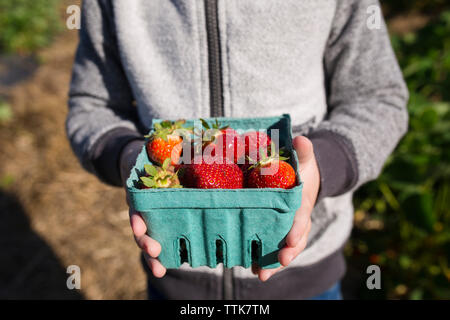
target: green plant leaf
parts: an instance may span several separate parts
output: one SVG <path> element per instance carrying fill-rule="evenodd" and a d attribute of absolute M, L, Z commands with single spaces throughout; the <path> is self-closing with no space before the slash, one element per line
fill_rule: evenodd
<path fill-rule="evenodd" d="M 171 158 L 166 158 L 163 163 L 162 166 L 163 169 L 166 170 L 168 169 L 171 162 Z"/>
<path fill-rule="evenodd" d="M 200 118 L 199 120 L 200 120 L 202 124 L 205 129 L 211 129 L 211 127 L 209 125 L 204 119 Z"/>
<path fill-rule="evenodd" d="M 403 209 L 406 213 L 408 220 L 416 226 L 421 229 L 428 232 L 432 232 L 436 220 L 433 210 L 433 200 L 432 195 L 428 193 L 424 193 L 420 194 L 416 193 L 405 199 L 402 204 Z"/>
<path fill-rule="evenodd" d="M 148 177 L 142 177 L 140 178 L 144 185 L 148 187 L 153 188 L 155 185 L 156 184 L 154 180 Z"/>
<path fill-rule="evenodd" d="M 10 105 L 0 100 L 0 123 L 5 123 L 11 120 L 13 116 L 13 114 Z"/>
<path fill-rule="evenodd" d="M 152 165 L 148 164 L 145 164 L 144 167 L 145 172 L 151 176 L 152 176 L 152 177 L 156 175 L 158 171 L 156 167 Z"/>
<path fill-rule="evenodd" d="M 161 122 L 161 127 L 167 129 L 171 128 L 173 125 L 172 121 L 168 120 L 165 120 Z"/>

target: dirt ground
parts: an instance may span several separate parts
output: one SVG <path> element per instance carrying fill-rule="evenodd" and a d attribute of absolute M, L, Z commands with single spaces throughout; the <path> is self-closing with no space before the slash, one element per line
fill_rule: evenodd
<path fill-rule="evenodd" d="M 132 237 L 123 190 L 106 186 L 82 169 L 72 152 L 67 141 L 64 126 L 67 109 L 67 97 L 71 67 L 77 42 L 77 32 L 65 30 L 55 41 L 52 46 L 38 53 L 38 65 L 31 63 L 28 58 L 4 57 L 0 59 L 0 96 L 7 100 L 14 114 L 11 120 L 0 125 L 0 298 L 127 299 L 146 299 L 145 277 L 139 261 L 139 252 Z M 68 290 L 66 284 L 68 265 L 78 265 L 81 269 L 81 290 Z"/>

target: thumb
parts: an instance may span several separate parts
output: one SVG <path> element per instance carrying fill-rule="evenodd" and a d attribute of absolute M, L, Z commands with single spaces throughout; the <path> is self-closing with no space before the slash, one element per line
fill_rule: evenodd
<path fill-rule="evenodd" d="M 293 147 L 295 148 L 298 157 L 299 163 L 305 163 L 313 159 L 314 155 L 312 142 L 307 138 L 303 136 L 298 136 L 293 139 Z"/>

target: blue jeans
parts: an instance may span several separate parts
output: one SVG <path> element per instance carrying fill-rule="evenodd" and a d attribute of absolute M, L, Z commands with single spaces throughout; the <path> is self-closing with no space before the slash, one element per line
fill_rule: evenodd
<path fill-rule="evenodd" d="M 343 300 L 342 294 L 341 291 L 341 287 L 340 282 L 337 282 L 336 284 L 329 289 L 318 295 L 309 299 L 310 300 Z"/>

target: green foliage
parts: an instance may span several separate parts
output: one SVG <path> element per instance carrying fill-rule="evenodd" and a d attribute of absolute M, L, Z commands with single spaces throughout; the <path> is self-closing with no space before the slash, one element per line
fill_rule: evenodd
<path fill-rule="evenodd" d="M 6 174 L 6 175 L 0 177 L 0 191 L 2 191 L 6 190 L 15 183 L 15 178 L 11 175 L 10 174 Z"/>
<path fill-rule="evenodd" d="M 0 51 L 10 53 L 29 53 L 47 45 L 55 34 L 61 27 L 60 17 L 58 16 L 59 0 L 0 0 Z"/>
<path fill-rule="evenodd" d="M 382 221 L 382 227 L 376 230 L 367 227 L 367 222 L 356 225 L 353 239 L 346 251 L 362 264 L 377 263 L 382 267 L 384 284 L 381 298 L 433 299 L 434 298 L 450 298 L 450 264 L 449 260 L 450 246 L 450 76 L 450 11 L 445 11 L 435 20 L 417 32 L 400 36 L 393 36 L 392 41 L 409 88 L 411 97 L 408 106 L 410 118 L 409 131 L 387 163 L 379 179 L 366 185 L 356 194 L 355 201 L 358 215 L 369 221 Z M 362 254 L 358 247 L 362 243 L 368 247 L 367 253 Z M 366 289 L 361 295 L 371 297 L 376 297 Z"/>
<path fill-rule="evenodd" d="M 381 0 L 382 5 L 385 7 L 388 14 L 393 15 L 401 13 L 410 12 L 434 13 L 449 7 L 448 0 Z"/>
<path fill-rule="evenodd" d="M 439 19 L 429 24 L 417 33 L 410 33 L 400 38 L 395 36 L 392 41 L 397 50 L 398 56 L 400 61 L 411 92 L 419 94 L 428 99 L 450 101 L 450 36 L 450 11 L 446 11 L 441 14 Z"/>
<path fill-rule="evenodd" d="M 8 122 L 12 119 L 13 115 L 10 105 L 1 99 L 0 100 L 0 125 Z"/>

